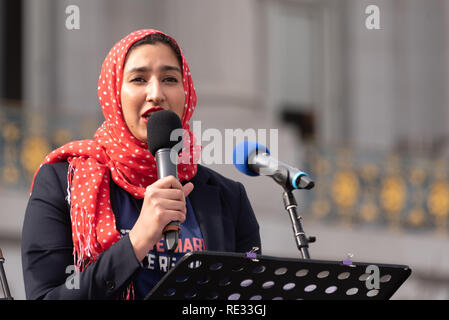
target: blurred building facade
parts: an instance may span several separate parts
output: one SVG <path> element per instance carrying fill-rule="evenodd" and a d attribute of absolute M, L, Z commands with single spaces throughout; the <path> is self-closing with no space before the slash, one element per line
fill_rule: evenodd
<path fill-rule="evenodd" d="M 103 119 L 96 95 L 98 77 L 103 60 L 110 48 L 125 35 L 136 29 L 155 28 L 168 33 L 178 40 L 190 65 L 198 96 L 198 103 L 193 120 L 201 120 L 202 129 L 215 128 L 222 132 L 229 128 L 279 129 L 279 156 L 283 161 L 308 169 L 317 182 L 315 190 L 295 193 L 300 203 L 307 234 L 317 236 L 318 241 L 309 248 L 313 259 L 344 260 L 349 252 L 355 255 L 352 260 L 409 265 L 413 271 L 412 276 L 393 298 L 400 299 L 449 299 L 449 256 L 446 249 L 448 245 L 449 187 L 447 160 L 449 129 L 449 80 L 449 1 L 441 0 L 176 0 L 62 0 L 21 0 L 13 6 L 7 1 L 0 1 L 0 19 L 3 23 L 0 35 L 0 98 L 0 150 L 0 245 L 6 258 L 5 266 L 12 293 L 17 299 L 24 298 L 20 256 L 21 226 L 28 197 L 29 179 L 47 152 L 69 140 L 90 138 Z M 211 164 L 212 168 L 244 184 L 260 223 L 264 255 L 298 257 L 288 217 L 283 213 L 280 188 L 265 177 L 253 178 L 240 175 L 230 164 Z M 379 10 L 380 30 L 366 28 L 366 7 L 374 4 Z M 80 28 L 71 30 L 65 25 L 70 15 L 66 10 L 71 4 L 80 9 Z M 20 76 L 16 87 L 9 84 L 18 72 Z"/>

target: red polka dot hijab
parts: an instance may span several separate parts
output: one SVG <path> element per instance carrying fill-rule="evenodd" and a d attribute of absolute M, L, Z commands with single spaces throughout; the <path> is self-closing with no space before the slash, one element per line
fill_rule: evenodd
<path fill-rule="evenodd" d="M 147 144 L 140 141 L 131 134 L 122 116 L 120 95 L 126 54 L 132 45 L 146 36 L 160 31 L 150 29 L 135 31 L 114 45 L 104 60 L 98 84 L 98 97 L 105 119 L 94 135 L 94 140 L 73 141 L 51 152 L 42 164 L 64 161 L 69 162 L 68 179 L 68 200 L 71 208 L 72 236 L 74 247 L 74 258 L 78 268 L 83 269 L 85 264 L 95 260 L 101 252 L 107 249 L 121 237 L 116 228 L 116 221 L 111 207 L 109 181 L 111 177 L 117 185 L 137 198 L 143 198 L 146 187 L 157 180 L 157 172 L 155 159 L 147 149 Z M 184 144 L 178 160 L 178 176 L 181 182 L 191 179 L 196 174 L 200 148 L 196 143 L 188 122 L 192 115 L 196 105 L 196 95 L 188 64 L 180 49 L 182 58 L 183 83 L 185 91 L 185 108 L 182 121 L 184 132 Z M 176 41 L 171 38 L 176 45 Z"/>

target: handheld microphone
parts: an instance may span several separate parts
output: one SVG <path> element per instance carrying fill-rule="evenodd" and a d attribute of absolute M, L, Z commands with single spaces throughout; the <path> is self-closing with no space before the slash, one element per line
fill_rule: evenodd
<path fill-rule="evenodd" d="M 148 120 L 147 125 L 147 140 L 150 153 L 155 157 L 156 161 L 158 177 L 160 179 L 171 175 L 178 179 L 176 157 L 173 157 L 173 162 L 170 156 L 173 148 L 175 145 L 182 141 L 182 135 L 179 135 L 177 140 L 170 140 L 171 133 L 177 129 L 182 129 L 182 124 L 177 114 L 168 110 L 161 110 L 152 114 Z M 180 221 L 172 221 L 164 228 L 163 232 L 168 252 L 173 251 L 177 248 L 180 226 Z"/>
<path fill-rule="evenodd" d="M 312 189 L 314 186 L 314 182 L 310 179 L 308 174 L 298 169 L 284 163 L 271 156 L 267 147 L 259 143 L 251 141 L 243 141 L 236 146 L 233 151 L 233 161 L 234 165 L 238 170 L 247 175 L 252 176 L 266 175 L 271 177 L 286 190 L 301 189 Z"/>

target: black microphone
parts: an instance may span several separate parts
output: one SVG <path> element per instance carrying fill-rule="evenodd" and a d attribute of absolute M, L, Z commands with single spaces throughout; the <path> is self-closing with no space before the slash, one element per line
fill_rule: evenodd
<path fill-rule="evenodd" d="M 182 141 L 182 124 L 180 119 L 176 113 L 168 110 L 160 110 L 150 115 L 147 124 L 147 139 L 149 151 L 156 159 L 158 178 L 160 179 L 172 175 L 177 179 L 177 154 L 171 157 L 171 153 L 176 151 L 172 148 Z M 178 242 L 180 223 L 179 221 L 172 221 L 164 228 L 163 232 L 165 239 L 167 250 L 172 252 L 176 249 Z M 177 140 L 172 140 L 171 137 L 175 130 L 181 130 L 177 136 Z"/>
<path fill-rule="evenodd" d="M 234 148 L 233 155 L 233 161 L 236 168 L 243 173 L 251 176 L 266 175 L 271 177 L 286 190 L 301 189 L 312 189 L 314 186 L 314 182 L 309 178 L 308 174 L 298 169 L 284 163 L 271 156 L 267 147 L 260 143 L 249 141 L 243 141 Z"/>

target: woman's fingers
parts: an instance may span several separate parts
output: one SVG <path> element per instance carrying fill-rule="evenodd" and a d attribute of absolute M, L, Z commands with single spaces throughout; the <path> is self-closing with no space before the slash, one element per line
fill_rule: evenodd
<path fill-rule="evenodd" d="M 183 186 L 182 185 L 183 194 L 184 192 L 184 197 L 186 197 L 191 193 L 194 188 L 194 187 L 193 183 L 190 182 L 188 183 Z"/>
<path fill-rule="evenodd" d="M 191 193 L 194 187 L 190 182 L 182 186 L 180 182 L 173 176 L 169 176 L 158 180 L 146 188 L 144 200 L 140 214 L 134 226 L 130 232 L 130 239 L 137 257 L 140 261 L 156 242 L 160 240 L 164 228 L 172 221 L 184 222 L 186 218 L 186 202 L 185 198 Z"/>
<path fill-rule="evenodd" d="M 186 206 L 184 202 L 178 200 L 162 199 L 158 199 L 154 200 L 154 207 L 156 210 L 165 211 L 171 210 L 172 211 L 179 211 L 185 214 L 186 212 Z"/>
<path fill-rule="evenodd" d="M 159 179 L 152 184 L 151 186 L 154 186 L 155 188 L 168 189 L 173 188 L 178 189 L 182 189 L 182 186 L 178 179 L 177 179 L 173 176 L 169 176 Z"/>
<path fill-rule="evenodd" d="M 182 189 L 159 189 L 152 186 L 151 186 L 146 189 L 145 196 L 145 198 L 159 198 L 173 200 L 178 200 L 184 202 L 185 202 L 185 198 L 184 193 Z"/>
<path fill-rule="evenodd" d="M 182 211 L 176 210 L 169 210 L 165 209 L 163 213 L 163 214 L 158 215 L 157 213 L 155 216 L 156 221 L 160 224 L 161 228 L 161 230 L 168 224 L 172 221 L 178 221 L 181 223 L 185 222 L 186 216 Z"/>

